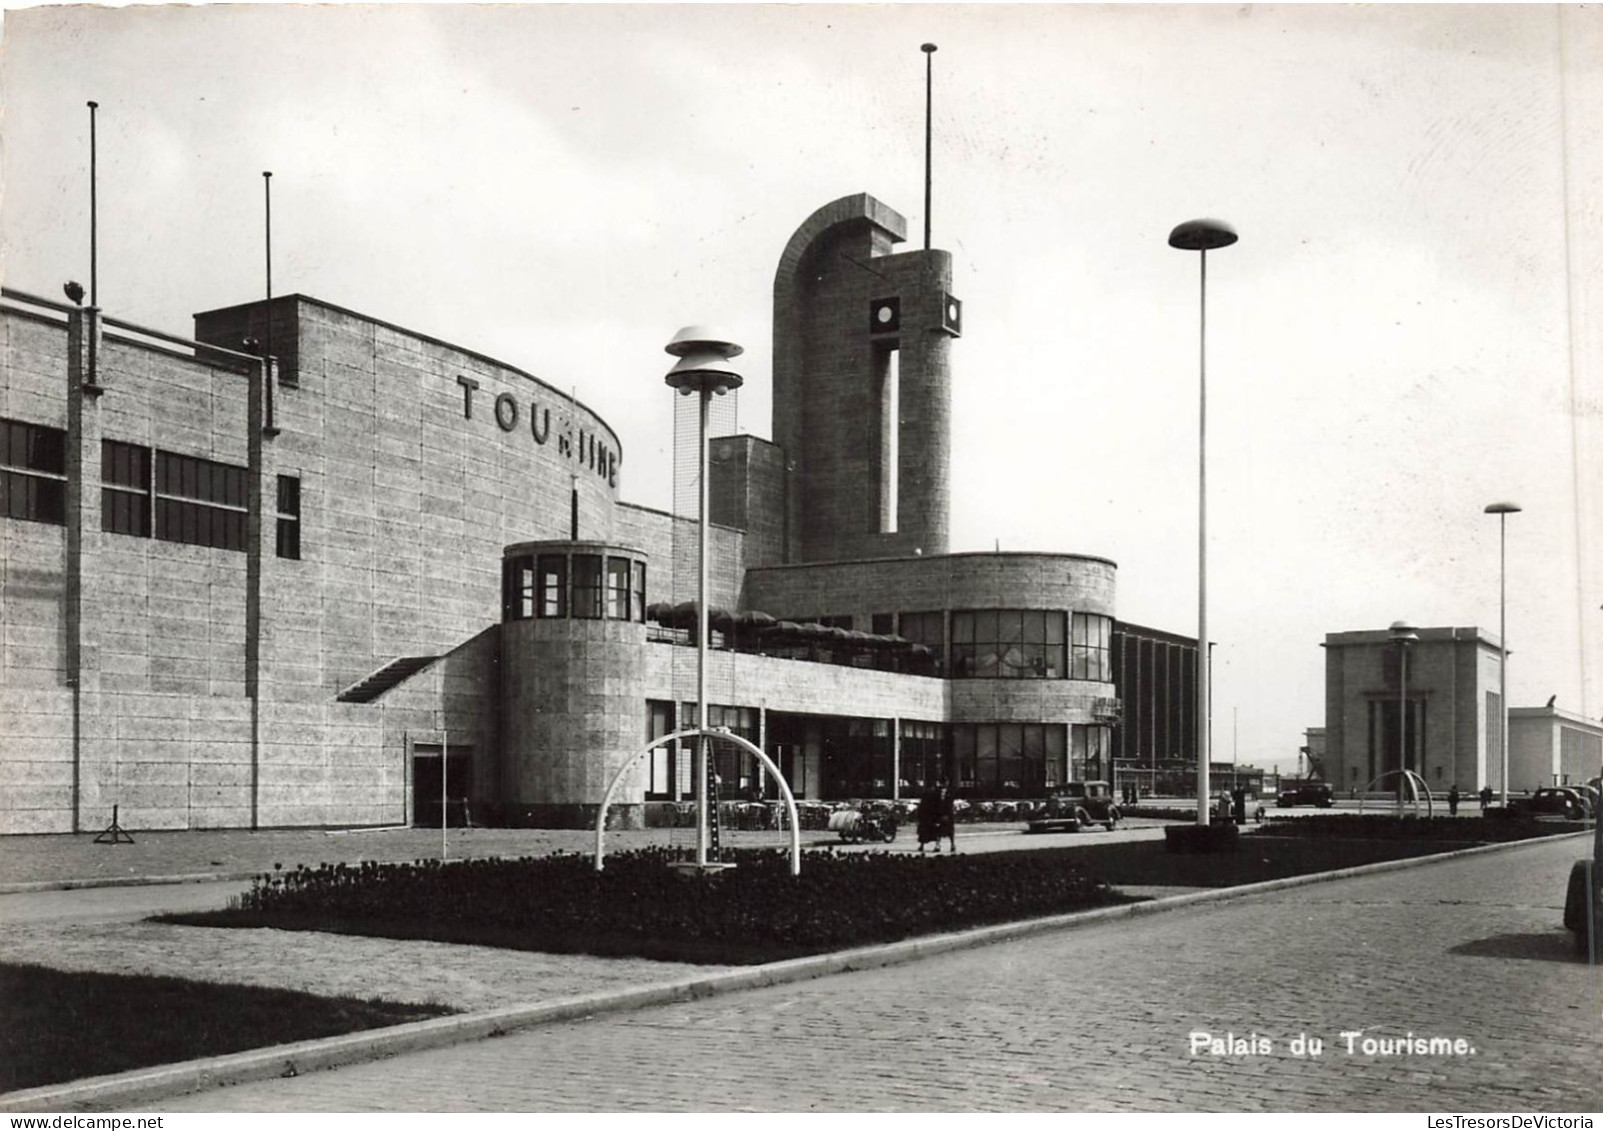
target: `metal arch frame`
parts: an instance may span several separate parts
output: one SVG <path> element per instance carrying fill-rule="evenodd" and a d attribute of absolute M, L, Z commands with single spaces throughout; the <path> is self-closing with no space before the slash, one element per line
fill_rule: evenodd
<path fill-rule="evenodd" d="M 698 726 L 676 731 L 653 740 L 635 753 L 621 765 L 611 781 L 601 803 L 596 823 L 594 865 L 597 872 L 604 870 L 604 845 L 605 817 L 614 795 L 626 774 L 653 749 L 676 740 L 693 737 L 725 738 L 755 755 L 774 776 L 781 790 L 790 822 L 791 875 L 799 875 L 801 863 L 798 813 L 793 795 L 788 783 L 773 760 L 758 746 L 732 732 L 726 727 L 702 727 Z"/>
<path fill-rule="evenodd" d="M 1400 769 L 1385 772 L 1373 779 L 1364 787 L 1363 794 L 1367 794 L 1373 786 L 1392 776 L 1402 775 L 1404 780 L 1414 787 L 1412 805 L 1417 816 L 1420 789 L 1424 792 L 1427 818 L 1433 815 L 1433 794 L 1422 776 L 1410 769 Z M 1364 812 L 1365 797 L 1360 796 L 1359 814 Z"/>

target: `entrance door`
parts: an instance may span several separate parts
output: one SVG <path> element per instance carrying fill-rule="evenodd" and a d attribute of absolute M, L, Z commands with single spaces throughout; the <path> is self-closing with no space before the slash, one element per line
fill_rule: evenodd
<path fill-rule="evenodd" d="M 472 763 L 472 746 L 451 746 L 445 760 L 445 779 L 442 784 L 442 747 L 438 744 L 420 744 L 415 745 L 413 750 L 412 807 L 414 827 L 439 827 L 441 822 L 442 786 L 445 794 L 447 825 L 460 828 L 470 824 L 468 799 L 471 791 Z"/>

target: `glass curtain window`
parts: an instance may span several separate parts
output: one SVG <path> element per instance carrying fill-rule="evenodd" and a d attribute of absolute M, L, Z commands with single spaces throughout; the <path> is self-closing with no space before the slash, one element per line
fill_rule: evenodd
<path fill-rule="evenodd" d="M 945 628 L 945 614 L 939 611 L 904 613 L 898 617 L 898 634 L 912 643 L 925 646 L 930 652 L 934 665 L 934 674 L 939 675 L 944 673 L 946 665 Z"/>
<path fill-rule="evenodd" d="M 572 614 L 574 618 L 595 619 L 602 617 L 602 559 L 599 555 L 575 554 L 572 559 Z"/>
<path fill-rule="evenodd" d="M 631 564 L 629 558 L 609 557 L 606 564 L 607 580 L 607 618 L 617 620 L 630 620 L 630 597 L 631 591 L 630 568 Z"/>
<path fill-rule="evenodd" d="M 1072 663 L 1071 678 L 1109 683 L 1113 677 L 1110 659 L 1110 645 L 1112 630 L 1112 618 L 1093 614 L 1074 613 L 1073 620 Z"/>
<path fill-rule="evenodd" d="M 953 724 L 950 729 L 954 763 L 958 776 L 958 788 L 970 796 L 981 798 L 1045 796 L 1046 790 L 1066 782 L 1066 728 L 1060 724 L 983 723 L 979 724 Z M 904 736 L 904 767 L 908 740 Z"/>
<path fill-rule="evenodd" d="M 503 619 L 509 621 L 529 618 L 535 615 L 535 577 L 534 560 L 530 555 L 503 560 Z"/>
<path fill-rule="evenodd" d="M 1059 610 L 955 610 L 952 615 L 952 673 L 954 678 L 1061 679 L 1066 671 L 1064 635 L 1065 614 Z"/>
<path fill-rule="evenodd" d="M 559 618 L 567 616 L 567 558 L 563 555 L 542 554 L 537 557 L 537 580 L 539 597 L 538 616 L 545 618 Z"/>
<path fill-rule="evenodd" d="M 632 584 L 632 596 L 631 619 L 644 623 L 646 619 L 646 562 L 634 561 L 631 566 Z"/>

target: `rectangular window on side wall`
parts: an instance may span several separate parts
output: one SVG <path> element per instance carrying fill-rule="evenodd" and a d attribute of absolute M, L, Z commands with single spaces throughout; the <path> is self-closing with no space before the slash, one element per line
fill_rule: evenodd
<path fill-rule="evenodd" d="M 151 475 L 151 453 L 149 448 L 105 439 L 102 443 L 102 528 L 105 532 L 141 537 L 150 537 L 153 490 Z"/>
<path fill-rule="evenodd" d="M 10 420 L 0 420 L 0 517 L 57 525 L 65 525 L 66 475 L 66 433 L 62 430 Z"/>
<path fill-rule="evenodd" d="M 185 544 L 240 551 L 246 548 L 246 472 L 244 468 L 158 450 L 155 457 L 154 535 L 157 539 Z"/>
<path fill-rule="evenodd" d="M 296 476 L 279 475 L 277 479 L 277 491 L 276 556 L 295 561 L 301 559 L 301 480 Z"/>

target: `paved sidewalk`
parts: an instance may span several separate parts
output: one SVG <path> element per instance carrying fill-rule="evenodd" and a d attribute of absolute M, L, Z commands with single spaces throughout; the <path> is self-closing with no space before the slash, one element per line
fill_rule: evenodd
<path fill-rule="evenodd" d="M 134 844 L 96 844 L 94 834 L 7 836 L 0 857 L 0 894 L 40 888 L 146 882 L 153 879 L 248 878 L 274 869 L 368 860 L 387 862 L 440 858 L 443 843 L 439 829 L 394 829 L 339 831 L 296 829 L 258 831 L 224 830 L 136 832 Z M 445 849 L 449 859 L 546 855 L 559 852 L 594 853 L 594 830 L 481 829 L 449 829 Z M 1119 838 L 1161 836 L 1161 821 L 1134 821 L 1114 835 L 1097 830 L 1083 835 L 1046 838 L 1023 836 L 1023 824 L 963 825 L 957 832 L 961 850 L 1000 850 L 1099 842 L 1111 835 Z M 607 854 L 648 846 L 667 846 L 694 852 L 693 828 L 609 831 L 604 838 Z M 725 846 L 789 848 L 787 833 L 731 830 L 722 834 Z M 834 833 L 804 829 L 800 837 L 803 848 L 846 847 Z M 861 846 L 864 850 L 917 851 L 912 828 L 903 828 L 894 843 Z"/>
<path fill-rule="evenodd" d="M 1603 991 L 1598 974 L 1574 957 L 1560 920 L 1564 883 L 1576 840 L 1529 845 L 1020 940 L 898 966 L 534 1029 L 493 1040 L 160 1102 L 163 1111 L 855 1111 L 1432 1111 L 1594 1112 L 1603 1107 Z M 1473 1052 L 1392 1056 L 1347 1051 L 1341 1033 L 1361 1030 L 1363 1038 L 1461 1038 Z M 1269 1051 L 1192 1054 L 1192 1033 L 1269 1040 Z M 1325 1042 L 1320 1057 L 1296 1056 L 1289 1042 L 1303 1032 Z"/>

